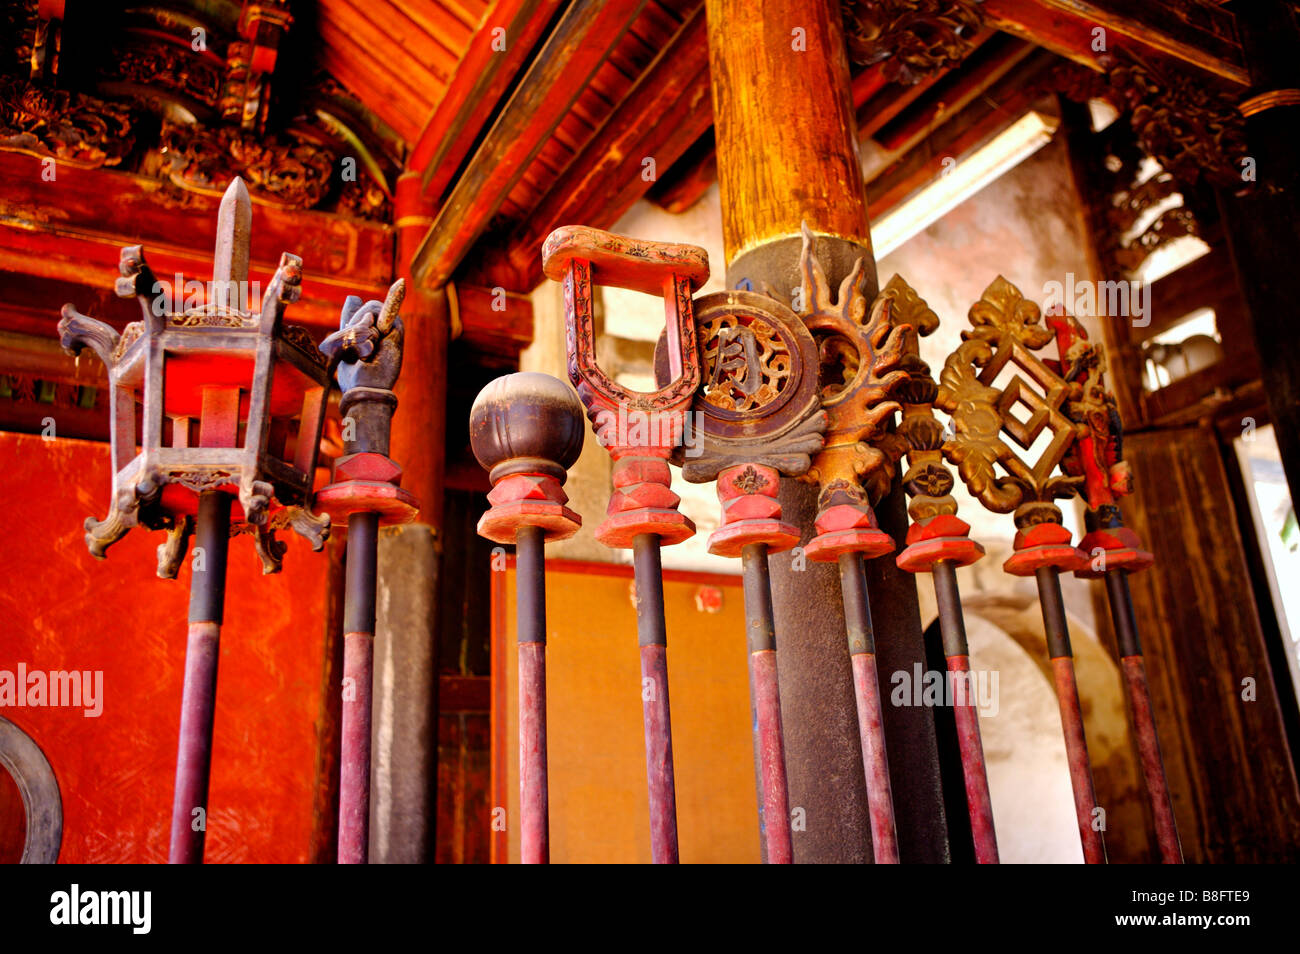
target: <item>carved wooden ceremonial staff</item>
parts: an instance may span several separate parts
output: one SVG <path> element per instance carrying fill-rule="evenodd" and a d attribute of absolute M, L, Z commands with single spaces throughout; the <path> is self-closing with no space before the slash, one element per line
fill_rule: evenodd
<path fill-rule="evenodd" d="M 516 545 L 516 588 L 518 656 L 521 836 L 522 863 L 549 863 L 545 650 L 546 630 L 544 542 L 570 538 L 581 526 L 581 517 L 569 508 L 563 488 L 568 468 L 579 458 L 584 438 L 583 409 L 571 389 L 561 381 L 538 372 L 521 372 L 494 379 L 478 394 L 470 413 L 470 438 L 475 457 L 488 472 L 494 489 L 487 495 L 492 506 L 479 521 L 478 533 L 493 542 Z"/>
<path fill-rule="evenodd" d="M 699 483 L 715 480 L 722 509 L 721 525 L 709 536 L 709 553 L 741 558 L 747 622 L 760 818 L 765 859 L 769 863 L 791 863 L 792 842 L 777 669 L 775 635 L 768 555 L 795 547 L 801 538 L 797 528 L 782 521 L 778 495 L 780 474 L 798 476 L 808 472 L 812 454 L 822 449 L 826 418 L 818 400 L 817 345 L 801 319 L 782 303 L 752 291 L 729 291 L 703 296 L 695 301 L 696 337 L 703 383 L 693 400 L 694 421 L 702 438 L 698 456 L 683 453 L 680 462 L 686 480 Z M 662 341 L 656 355 L 656 374 L 661 383 L 670 378 L 669 354 Z"/>
<path fill-rule="evenodd" d="M 607 546 L 633 550 L 650 820 L 652 857 L 655 864 L 679 862 L 666 648 L 661 546 L 683 542 L 695 533 L 694 524 L 677 509 L 681 499 L 671 490 L 670 456 L 682 440 L 685 416 L 701 380 L 691 296 L 709 277 L 707 254 L 698 247 L 637 241 L 577 225 L 555 230 L 542 247 L 545 274 L 564 284 L 570 376 L 599 439 L 614 459 L 613 490 L 605 520 L 595 531 L 596 539 Z M 593 284 L 614 285 L 664 297 L 667 324 L 665 337 L 670 383 L 649 395 L 622 388 L 597 366 L 591 296 Z"/>
<path fill-rule="evenodd" d="M 329 519 L 313 515 L 308 508 L 329 379 L 325 360 L 305 330 L 282 324 L 283 311 L 300 294 L 301 259 L 285 253 L 262 299 L 260 314 L 247 310 L 252 208 L 245 185 L 236 177 L 224 195 L 219 208 L 212 280 L 206 303 L 172 313 L 139 245 L 122 249 L 117 295 L 139 299 L 144 319 L 128 325 L 120 337 L 112 328 L 65 305 L 59 327 L 63 346 L 75 353 L 89 346 L 101 357 L 109 372 L 113 479 L 111 508 L 105 520 L 86 519 L 86 544 L 96 558 L 137 524 L 168 531 L 167 541 L 158 548 L 158 576 L 175 578 L 192 534 L 195 538 L 187 645 L 169 859 L 172 863 L 201 863 L 205 838 L 220 629 L 223 619 L 227 546 L 231 534 L 251 533 L 265 573 L 277 572 L 286 546 L 274 538 L 275 529 L 290 525 L 320 550 L 329 532 Z M 141 405 L 142 434 L 136 439 L 135 405 Z"/>
<path fill-rule="evenodd" d="M 894 276 L 882 290 L 881 298 L 890 302 L 889 317 L 895 327 L 905 329 L 901 367 L 907 377 L 897 393 L 903 412 L 896 435 L 903 442 L 896 449 L 906 457 L 908 465 L 903 484 L 911 500 L 907 546 L 895 560 L 899 568 L 913 573 L 930 572 L 934 583 L 943 650 L 953 683 L 953 709 L 976 860 L 980 863 L 998 863 L 999 859 L 986 766 L 957 579 L 956 568 L 974 563 L 984 555 L 984 548 L 970 537 L 970 525 L 956 516 L 957 504 L 951 493 L 955 481 L 943 461 L 944 429 L 932 412 L 939 388 L 919 353 L 919 337 L 934 332 L 940 323 L 937 315 L 900 276 Z"/>
<path fill-rule="evenodd" d="M 349 296 L 343 307 L 339 330 L 328 336 L 319 349 L 335 364 L 342 397 L 344 454 L 334 462 L 334 481 L 316 495 L 317 508 L 348 528 L 344 620 L 344 653 L 339 806 L 338 863 L 360 864 L 368 861 L 371 748 L 371 723 L 378 531 L 380 525 L 412 521 L 419 506 L 414 496 L 400 488 L 401 470 L 388 456 L 391 420 L 398 401 L 392 389 L 401 368 L 403 328 L 398 312 L 405 292 L 404 280 L 399 279 L 390 289 L 385 302 L 371 301 L 364 305 L 358 296 Z"/>
<path fill-rule="evenodd" d="M 1034 353 L 1053 339 L 1053 333 L 1041 324 L 1039 308 L 999 275 L 969 312 L 972 330 L 963 332 L 963 342 L 946 360 L 935 405 L 951 414 L 955 433 L 943 448 L 974 496 L 995 513 L 1013 512 L 1017 530 L 1013 554 L 1003 565 L 1008 573 L 1036 578 L 1065 739 L 1079 831 L 1086 863 L 1102 863 L 1106 861 L 1059 577 L 1061 570 L 1072 571 L 1086 564 L 1086 556 L 1072 545 L 1054 498 L 1070 498 L 1083 477 L 1053 474 L 1075 439 L 1075 425 L 1059 411 L 1067 396 L 1066 383 Z M 1020 448 L 1028 450 L 1046 429 L 1052 439 L 1040 458 L 1030 466 L 1000 437 L 1005 432 Z M 1009 363 L 1028 377 L 1013 374 L 1003 389 L 993 387 L 994 381 Z M 1021 405 L 1030 412 L 1024 422 L 1012 411 Z"/>
<path fill-rule="evenodd" d="M 1058 307 L 1050 312 L 1045 323 L 1055 332 L 1060 360 L 1056 368 L 1070 390 L 1063 409 L 1078 428 L 1078 436 L 1062 463 L 1065 472 L 1083 479 L 1081 494 L 1087 505 L 1085 534 L 1078 547 L 1091 558 L 1087 566 L 1076 569 L 1075 576 L 1105 580 L 1141 769 L 1151 807 L 1162 863 L 1181 864 L 1183 859 L 1157 733 L 1141 647 L 1127 579 L 1129 574 L 1151 566 L 1155 558 L 1143 549 L 1137 534 L 1124 526 L 1116 498 L 1132 493 L 1132 476 L 1122 453 L 1122 426 L 1114 395 L 1104 387 L 1105 355 L 1101 346 L 1090 343 L 1082 325 Z"/>
<path fill-rule="evenodd" d="M 823 373 L 820 401 L 828 416 L 824 448 L 815 455 L 805 479 L 821 484 L 814 536 L 803 549 L 808 559 L 821 562 L 838 561 L 867 791 L 874 859 L 878 863 L 898 863 L 899 856 L 874 638 L 864 560 L 894 552 L 894 540 L 878 526 L 873 507 L 887 493 L 892 476 L 885 455 L 867 442 L 882 436 L 900 404 L 887 398 L 908 376 L 897 368 L 902 356 L 903 328 L 892 328 L 887 300 L 882 298 L 868 311 L 863 258 L 859 260 L 834 296 L 815 252 L 815 240 L 805 224 L 801 269 L 801 318 L 821 345 L 820 364 L 839 370 L 832 381 Z"/>

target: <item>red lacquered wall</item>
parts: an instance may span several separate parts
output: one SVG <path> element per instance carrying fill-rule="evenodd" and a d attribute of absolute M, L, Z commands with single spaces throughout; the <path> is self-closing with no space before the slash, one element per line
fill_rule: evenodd
<path fill-rule="evenodd" d="M 83 545 L 83 520 L 107 513 L 110 479 L 107 444 L 0 433 L 0 669 L 103 670 L 103 712 L 97 719 L 72 708 L 0 708 L 0 712 L 34 738 L 52 764 L 63 798 L 62 862 L 165 862 L 181 695 L 189 578 L 188 565 L 173 582 L 155 577 L 156 549 L 164 535 L 138 527 L 110 549 L 107 561 L 94 560 Z M 319 721 L 323 718 L 327 559 L 291 532 L 278 534 L 290 544 L 280 575 L 263 576 L 249 536 L 231 540 L 225 620 L 222 633 L 206 854 L 208 862 L 304 862 L 312 859 L 318 764 L 331 764 L 318 750 Z"/>

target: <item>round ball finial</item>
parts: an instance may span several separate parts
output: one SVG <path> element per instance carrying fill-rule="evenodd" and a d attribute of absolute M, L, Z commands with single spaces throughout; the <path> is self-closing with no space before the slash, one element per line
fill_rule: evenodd
<path fill-rule="evenodd" d="M 547 474 L 564 483 L 569 467 L 575 463 L 582 449 L 585 431 L 584 410 L 573 390 L 565 383 L 549 375 L 536 372 L 517 372 L 499 377 L 484 387 L 475 400 L 469 418 L 471 446 L 478 462 L 487 470 L 494 485 L 504 478 L 517 473 Z"/>

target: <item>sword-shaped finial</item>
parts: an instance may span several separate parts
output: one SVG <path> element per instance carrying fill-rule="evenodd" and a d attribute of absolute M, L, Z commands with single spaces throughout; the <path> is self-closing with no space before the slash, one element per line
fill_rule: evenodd
<path fill-rule="evenodd" d="M 240 302 L 239 289 L 245 287 L 248 280 L 252 213 L 250 196 L 242 178 L 235 176 L 224 194 L 219 208 L 213 264 L 212 304 L 219 308 L 229 308 L 232 301 Z"/>

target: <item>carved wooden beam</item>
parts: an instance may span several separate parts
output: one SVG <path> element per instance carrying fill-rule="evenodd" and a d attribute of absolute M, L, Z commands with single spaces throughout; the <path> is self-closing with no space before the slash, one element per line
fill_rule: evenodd
<path fill-rule="evenodd" d="M 654 183 L 657 172 L 667 171 L 712 124 L 705 17 L 702 5 L 690 14 L 669 43 L 644 72 L 620 104 L 576 154 L 520 228 L 500 247 L 488 253 L 482 266 L 485 273 L 500 278 L 514 277 L 510 287 L 528 292 L 542 280 L 541 260 L 536 251 L 551 230 L 577 221 L 601 229 L 611 227 Z"/>
<path fill-rule="evenodd" d="M 894 153 L 905 153 L 962 110 L 999 84 L 1021 64 L 1030 59 L 1036 51 L 1033 46 L 1007 37 L 1000 37 L 978 52 L 965 69 L 949 74 L 911 108 L 902 112 L 892 121 L 875 128 L 874 137 L 882 147 Z"/>
<path fill-rule="evenodd" d="M 473 37 L 448 87 L 413 146 L 407 167 L 422 174 L 422 192 L 435 202 L 441 199 L 458 169 L 529 56 L 560 4 L 558 0 L 502 0 L 493 6 Z"/>
<path fill-rule="evenodd" d="M 914 85 L 962 61 L 973 49 L 972 40 L 981 28 L 979 9 L 974 0 L 847 0 L 843 4 L 845 36 L 851 63 L 866 66 L 882 63 L 886 80 L 907 85 Z"/>
<path fill-rule="evenodd" d="M 985 0 L 980 7 L 985 24 L 1031 41 L 1069 59 L 1099 71 L 1102 57 L 1117 48 L 1138 53 L 1141 57 L 1191 66 L 1243 88 L 1250 83 L 1230 13 L 1183 0 L 1137 4 L 1124 0 Z"/>
<path fill-rule="evenodd" d="M 566 12 L 449 195 L 412 262 L 412 272 L 418 283 L 431 288 L 444 285 L 542 148 L 614 46 L 640 12 L 646 0 L 579 0 Z"/>
<path fill-rule="evenodd" d="M 0 204 L 0 271 L 85 285 L 111 286 L 118 272 L 118 250 L 123 244 L 146 243 L 159 278 L 172 283 L 176 274 L 203 282 L 210 271 L 210 240 L 205 233 L 217 219 L 218 200 L 202 195 L 172 194 L 156 180 L 102 169 L 82 169 L 60 164 L 56 167 L 58 203 L 52 206 L 39 158 L 0 152 L 0 177 L 8 184 Z M 262 276 L 263 288 L 277 264 L 282 246 L 299 246 L 310 272 L 296 316 L 301 324 L 336 327 L 339 302 L 353 291 L 382 298 L 393 271 L 392 229 L 383 226 L 321 213 L 258 206 L 258 228 L 252 237 L 251 256 L 254 276 Z"/>
<path fill-rule="evenodd" d="M 910 86 L 886 86 L 857 107 L 857 122 L 859 139 L 865 139 L 874 135 L 915 102 L 920 99 L 958 67 L 958 63 L 945 63 Z M 997 32 L 990 30 L 982 30 L 971 39 L 969 46 L 971 54 L 978 52 Z M 855 78 L 855 93 L 859 86 L 859 80 Z"/>
<path fill-rule="evenodd" d="M 878 219 L 944 173 L 946 159 L 952 158 L 959 161 L 1020 118 L 1042 97 L 1044 90 L 1041 82 L 1055 57 L 1030 48 L 1032 55 L 1020 61 L 1017 66 L 968 102 L 964 108 L 952 114 L 930 134 L 912 143 L 894 162 L 867 179 L 868 207 Z"/>
<path fill-rule="evenodd" d="M 1124 115 L 1142 152 L 1158 161 L 1164 170 L 1182 185 L 1192 185 L 1204 177 L 1222 187 L 1239 192 L 1250 185 L 1243 175 L 1247 150 L 1243 115 L 1238 108 L 1238 94 L 1223 91 L 1181 70 L 1159 69 L 1136 60 L 1131 54 L 1122 52 L 1103 57 L 1104 75 L 1068 65 L 1058 71 L 1057 86 L 1066 96 L 1079 102 L 1101 97 Z"/>

